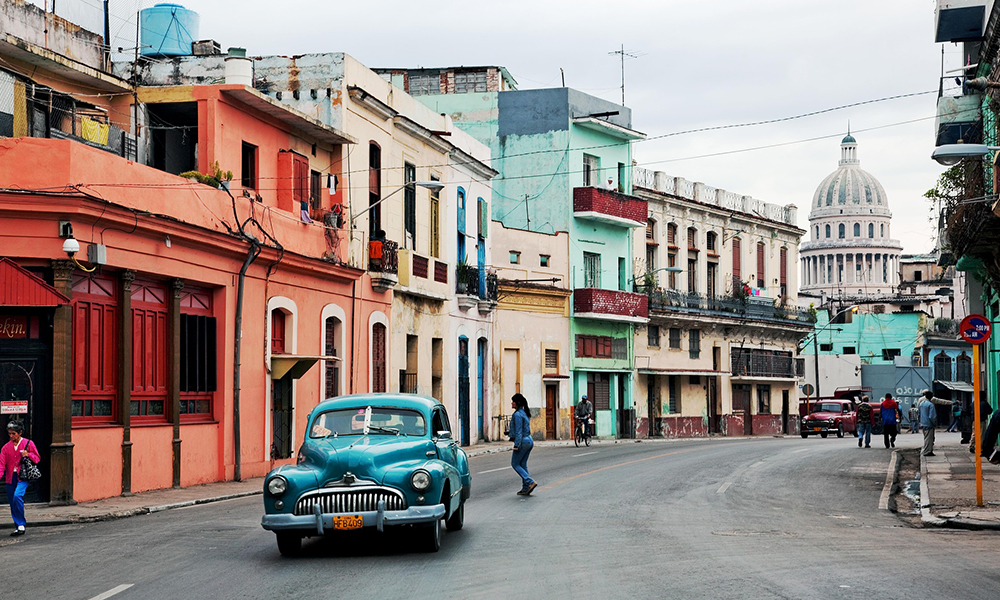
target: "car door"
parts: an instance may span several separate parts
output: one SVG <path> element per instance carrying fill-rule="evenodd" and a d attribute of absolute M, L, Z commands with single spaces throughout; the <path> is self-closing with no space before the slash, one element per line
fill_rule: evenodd
<path fill-rule="evenodd" d="M 457 442 L 454 438 L 450 428 L 450 422 L 446 412 L 443 407 L 439 407 L 434 410 L 432 417 L 432 438 L 436 447 L 438 458 L 445 463 L 445 468 L 450 485 L 451 494 L 455 494 L 461 490 L 461 484 L 457 467 L 459 450 Z M 448 504 L 448 516 L 457 506 L 451 506 L 451 498 L 445 499 Z M 458 498 L 457 494 L 452 498 Z"/>

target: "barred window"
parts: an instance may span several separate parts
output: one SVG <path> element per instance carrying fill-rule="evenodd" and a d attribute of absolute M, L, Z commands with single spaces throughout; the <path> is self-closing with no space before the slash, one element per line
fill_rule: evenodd
<path fill-rule="evenodd" d="M 669 328 L 669 349 L 681 349 L 681 328 Z"/>
<path fill-rule="evenodd" d="M 693 359 L 699 358 L 700 354 L 700 330 L 694 329 L 689 330 L 689 357 Z"/>
<path fill-rule="evenodd" d="M 440 79 L 439 75 L 435 73 L 431 75 L 425 74 L 413 74 L 409 75 L 409 95 L 414 96 L 436 94 L 440 93 L 440 87 L 439 83 Z"/>
<path fill-rule="evenodd" d="M 625 338 L 612 338 L 612 358 L 618 360 L 628 360 L 628 340 Z"/>
<path fill-rule="evenodd" d="M 546 349 L 544 352 L 544 368 L 549 372 L 557 372 L 559 365 L 559 351 L 554 349 Z"/>
<path fill-rule="evenodd" d="M 649 346 L 654 347 L 659 347 L 660 343 L 660 333 L 659 326 L 655 325 L 649 325 L 647 329 L 647 342 Z"/>

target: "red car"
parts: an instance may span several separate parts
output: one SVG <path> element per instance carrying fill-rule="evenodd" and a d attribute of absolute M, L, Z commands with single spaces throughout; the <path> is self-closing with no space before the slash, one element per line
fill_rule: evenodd
<path fill-rule="evenodd" d="M 855 406 L 850 399 L 822 399 L 810 405 L 810 412 L 802 417 L 800 432 L 801 438 L 806 438 L 810 435 L 818 435 L 823 438 L 827 437 L 830 432 L 835 432 L 839 438 L 843 438 L 846 431 L 856 435 L 856 417 Z"/>

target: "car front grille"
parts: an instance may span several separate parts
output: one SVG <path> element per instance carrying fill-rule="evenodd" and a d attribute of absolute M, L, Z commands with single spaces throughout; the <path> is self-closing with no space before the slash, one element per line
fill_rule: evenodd
<path fill-rule="evenodd" d="M 406 500 L 402 493 L 395 489 L 379 486 L 364 486 L 339 489 L 321 489 L 306 494 L 299 498 L 295 505 L 294 514 L 299 515 L 307 515 L 314 514 L 315 507 L 319 506 L 320 511 L 324 514 L 351 513 L 377 511 L 379 501 L 385 501 L 385 510 L 403 510 L 407 508 Z"/>

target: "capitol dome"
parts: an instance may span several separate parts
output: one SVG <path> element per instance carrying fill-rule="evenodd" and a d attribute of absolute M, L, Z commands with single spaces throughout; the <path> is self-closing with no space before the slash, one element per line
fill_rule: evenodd
<path fill-rule="evenodd" d="M 885 190 L 874 176 L 860 168 L 856 139 L 849 134 L 841 140 L 841 156 L 837 170 L 824 178 L 814 193 L 809 216 L 809 239 L 800 244 L 800 259 L 803 265 L 801 292 L 835 297 L 863 299 L 893 294 L 900 281 L 899 264 L 901 245 L 890 233 L 891 217 Z"/>

